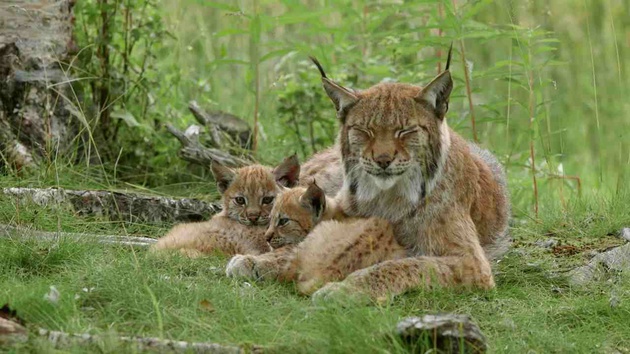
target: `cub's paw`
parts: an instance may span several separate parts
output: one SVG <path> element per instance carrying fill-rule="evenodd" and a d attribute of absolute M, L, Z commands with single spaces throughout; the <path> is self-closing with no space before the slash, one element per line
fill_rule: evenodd
<path fill-rule="evenodd" d="M 226 275 L 229 277 L 238 278 L 236 277 L 251 279 L 257 279 L 258 277 L 257 273 L 255 268 L 256 264 L 254 257 L 250 255 L 236 255 L 231 258 L 226 267 Z"/>
<path fill-rule="evenodd" d="M 343 282 L 331 282 L 315 292 L 312 296 L 312 301 L 317 304 L 335 303 L 345 305 L 366 305 L 371 303 L 370 296 L 360 289 L 352 285 L 342 281 Z"/>

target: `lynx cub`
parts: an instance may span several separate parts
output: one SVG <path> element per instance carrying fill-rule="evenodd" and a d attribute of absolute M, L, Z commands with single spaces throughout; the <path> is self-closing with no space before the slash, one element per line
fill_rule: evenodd
<path fill-rule="evenodd" d="M 295 156 L 288 157 L 275 169 L 259 165 L 248 166 L 233 170 L 217 163 L 212 163 L 212 172 L 217 182 L 217 187 L 222 196 L 223 210 L 207 222 L 181 224 L 176 226 L 153 246 L 153 250 L 178 249 L 183 253 L 190 256 L 196 256 L 216 252 L 221 252 L 228 255 L 243 254 L 260 254 L 271 250 L 265 238 L 265 232 L 270 219 L 269 215 L 277 195 L 283 187 L 292 187 L 297 183 L 300 167 Z"/>
<path fill-rule="evenodd" d="M 345 219 L 336 206 L 334 200 L 326 197 L 323 190 L 313 182 L 308 188 L 298 187 L 285 192 L 279 196 L 271 214 L 271 222 L 265 237 L 276 251 L 258 256 L 246 255 L 236 255 L 229 263 L 226 270 L 227 276 L 236 276 L 260 278 L 272 278 L 284 280 L 297 280 L 298 290 L 304 294 L 310 294 L 329 281 L 341 280 L 354 271 L 390 259 L 399 259 L 406 256 L 404 249 L 396 242 L 391 225 L 385 220 L 380 218 L 358 219 Z"/>

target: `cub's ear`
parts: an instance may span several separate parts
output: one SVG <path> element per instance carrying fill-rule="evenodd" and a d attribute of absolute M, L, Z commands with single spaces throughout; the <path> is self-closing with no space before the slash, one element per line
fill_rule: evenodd
<path fill-rule="evenodd" d="M 326 207 L 326 197 L 324 191 L 318 186 L 314 180 L 309 185 L 306 191 L 300 198 L 300 203 L 304 206 L 311 209 L 314 212 L 316 219 L 319 219 L 323 213 Z"/>
<path fill-rule="evenodd" d="M 446 70 L 433 79 L 426 87 L 424 87 L 416 98 L 417 101 L 426 103 L 432 109 L 433 109 L 436 115 L 439 119 L 443 119 L 448 110 L 448 107 L 450 95 L 453 88 L 453 81 L 449 69 L 451 60 L 452 48 L 452 43 L 448 53 Z"/>
<path fill-rule="evenodd" d="M 277 166 L 273 171 L 275 178 L 277 183 L 287 188 L 291 188 L 297 185 L 299 179 L 300 169 L 300 165 L 296 154 L 294 154 L 284 159 L 282 163 Z"/>
<path fill-rule="evenodd" d="M 211 165 L 211 170 L 217 184 L 217 188 L 222 195 L 225 192 L 234 180 L 236 177 L 236 172 L 230 168 L 226 167 L 219 163 L 214 160 Z"/>
<path fill-rule="evenodd" d="M 328 96 L 334 104 L 338 117 L 343 120 L 343 117 L 349 107 L 356 103 L 359 99 L 355 92 L 340 85 L 329 79 L 326 75 L 321 65 L 317 59 L 313 57 L 309 57 L 318 69 L 322 77 L 323 86 Z"/>

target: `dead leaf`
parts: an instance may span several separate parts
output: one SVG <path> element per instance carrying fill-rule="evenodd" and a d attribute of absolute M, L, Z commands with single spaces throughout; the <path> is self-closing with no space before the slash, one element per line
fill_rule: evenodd
<path fill-rule="evenodd" d="M 209 301 L 205 299 L 203 300 L 201 300 L 199 304 L 202 309 L 209 312 L 214 312 L 215 310 L 215 309 L 212 303 Z"/>

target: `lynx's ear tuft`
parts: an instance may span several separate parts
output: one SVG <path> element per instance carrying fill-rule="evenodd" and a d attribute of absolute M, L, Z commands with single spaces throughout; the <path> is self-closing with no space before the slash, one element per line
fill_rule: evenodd
<path fill-rule="evenodd" d="M 338 116 L 342 121 L 345 115 L 345 114 L 350 107 L 358 101 L 358 97 L 355 92 L 340 85 L 329 79 L 326 75 L 324 70 L 318 60 L 313 57 L 309 57 L 318 69 L 322 77 L 322 84 L 328 96 L 334 104 Z"/>
<path fill-rule="evenodd" d="M 309 185 L 306 191 L 300 198 L 300 203 L 304 206 L 311 209 L 314 213 L 315 219 L 319 219 L 323 213 L 326 207 L 326 197 L 324 191 L 318 186 L 314 180 Z"/>
<path fill-rule="evenodd" d="M 296 154 L 294 154 L 284 159 L 282 163 L 277 166 L 273 171 L 275 178 L 277 183 L 287 188 L 291 188 L 297 185 L 299 179 L 300 171 L 300 164 Z"/>
<path fill-rule="evenodd" d="M 230 168 L 226 167 L 218 162 L 214 160 L 211 165 L 211 170 L 217 184 L 217 188 L 221 194 L 225 193 L 225 192 L 233 182 L 236 177 L 236 172 Z"/>
<path fill-rule="evenodd" d="M 446 66 L 446 70 L 434 78 L 428 85 L 424 87 L 416 98 L 417 101 L 428 105 L 430 109 L 434 111 L 438 119 L 443 120 L 448 110 L 449 100 L 453 87 L 453 81 L 449 70 L 451 61 L 452 51 L 452 43 L 451 45 L 448 54 Z"/>
<path fill-rule="evenodd" d="M 452 56 L 452 52 L 453 46 L 452 42 L 451 42 L 448 53 L 447 57 L 447 61 L 445 69 L 445 71 L 449 71 L 450 67 L 451 60 Z"/>

